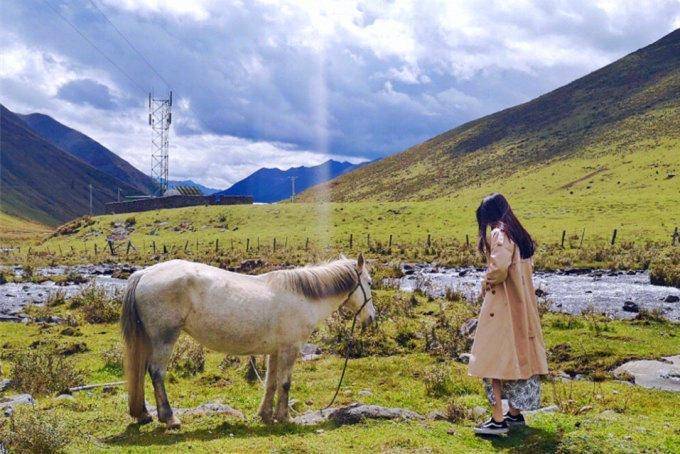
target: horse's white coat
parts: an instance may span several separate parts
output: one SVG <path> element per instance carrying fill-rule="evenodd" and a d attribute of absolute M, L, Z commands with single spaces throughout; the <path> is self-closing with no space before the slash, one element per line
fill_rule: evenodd
<path fill-rule="evenodd" d="M 271 421 L 274 391 L 278 390 L 279 400 L 275 417 L 280 420 L 287 419 L 291 369 L 300 347 L 309 337 L 317 325 L 339 308 L 345 302 L 351 312 L 359 310 L 365 301 L 360 289 L 313 300 L 280 284 L 271 273 L 259 276 L 242 275 L 206 265 L 180 260 L 172 260 L 144 269 L 136 288 L 135 304 L 138 315 L 151 342 L 151 366 L 160 369 L 163 376 L 169 355 L 180 331 L 184 331 L 207 348 L 229 354 L 244 355 L 265 354 L 270 355 L 265 396 L 260 409 L 260 416 L 266 421 Z M 362 256 L 346 268 L 359 276 L 370 298 L 370 279 Z M 375 309 L 369 300 L 358 316 L 364 323 L 375 318 Z M 349 265 L 348 260 L 343 258 L 342 264 Z"/>

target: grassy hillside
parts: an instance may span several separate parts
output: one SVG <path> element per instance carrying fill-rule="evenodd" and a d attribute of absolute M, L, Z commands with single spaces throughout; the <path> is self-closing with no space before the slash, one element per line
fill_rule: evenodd
<path fill-rule="evenodd" d="M 37 113 L 19 116 L 37 134 L 48 142 L 80 159 L 103 172 L 126 183 L 144 194 L 154 194 L 157 190 L 157 184 L 152 178 L 134 167 L 129 163 L 90 137 L 59 122 L 47 115 Z"/>
<path fill-rule="evenodd" d="M 0 241 L 3 245 L 21 242 L 46 236 L 51 231 L 48 227 L 43 225 L 8 215 L 4 213 L 0 212 Z"/>
<path fill-rule="evenodd" d="M 526 103 L 465 124 L 416 146 L 316 187 L 301 195 L 300 200 L 354 201 L 359 200 L 423 200 L 445 196 L 462 197 L 471 188 L 481 188 L 483 192 L 490 192 L 500 187 L 511 188 L 515 194 L 535 196 L 542 203 L 566 204 L 565 209 L 570 209 L 571 187 L 553 183 L 553 180 L 590 181 L 590 174 L 598 170 L 597 161 L 602 159 L 614 162 L 656 162 L 659 167 L 652 169 L 652 175 L 661 179 L 677 171 L 680 164 L 680 28 L 656 42 L 565 86 Z M 661 188 L 644 172 L 646 178 L 627 178 L 620 182 L 620 175 L 610 168 L 593 175 L 606 199 L 611 194 L 614 202 L 627 198 L 636 199 L 645 205 L 655 204 L 659 189 L 677 195 L 680 185 L 677 177 Z M 538 173 L 543 175 L 548 192 L 529 193 L 523 177 Z M 587 184 L 575 188 L 578 195 L 587 194 L 590 189 Z"/>
<path fill-rule="evenodd" d="M 89 212 L 89 184 L 93 189 L 93 208 L 95 213 L 104 211 L 104 203 L 116 200 L 118 187 L 124 196 L 140 193 L 136 189 L 117 179 L 95 168 L 37 136 L 17 115 L 0 105 L 1 155 L 0 182 L 1 186 L 0 201 L 0 211 L 19 217 L 50 225 L 58 224 Z"/>

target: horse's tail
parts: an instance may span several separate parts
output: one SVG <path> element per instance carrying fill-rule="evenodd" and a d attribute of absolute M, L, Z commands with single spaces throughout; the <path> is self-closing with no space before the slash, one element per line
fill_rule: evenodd
<path fill-rule="evenodd" d="M 145 410 L 144 393 L 144 378 L 150 352 L 150 341 L 137 311 L 135 294 L 138 283 L 143 274 L 139 271 L 134 273 L 129 277 L 120 320 L 122 334 L 125 346 L 124 355 L 125 374 L 127 385 L 129 408 L 130 415 L 137 418 L 142 417 Z"/>

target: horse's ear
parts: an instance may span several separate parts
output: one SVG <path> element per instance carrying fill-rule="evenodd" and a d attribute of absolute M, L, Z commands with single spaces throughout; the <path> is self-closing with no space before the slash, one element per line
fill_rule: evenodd
<path fill-rule="evenodd" d="M 364 253 L 360 253 L 357 260 L 357 268 L 362 271 L 365 265 L 365 260 L 363 254 Z"/>

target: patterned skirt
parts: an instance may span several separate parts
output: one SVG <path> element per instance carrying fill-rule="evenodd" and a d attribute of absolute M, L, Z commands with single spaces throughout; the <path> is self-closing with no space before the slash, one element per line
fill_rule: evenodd
<path fill-rule="evenodd" d="M 519 410 L 534 410 L 539 408 L 540 404 L 540 380 L 539 375 L 535 375 L 525 380 L 502 380 L 502 391 L 501 393 L 502 399 L 507 399 L 510 406 Z M 492 407 L 495 403 L 491 379 L 485 378 L 483 379 L 486 395 Z"/>

